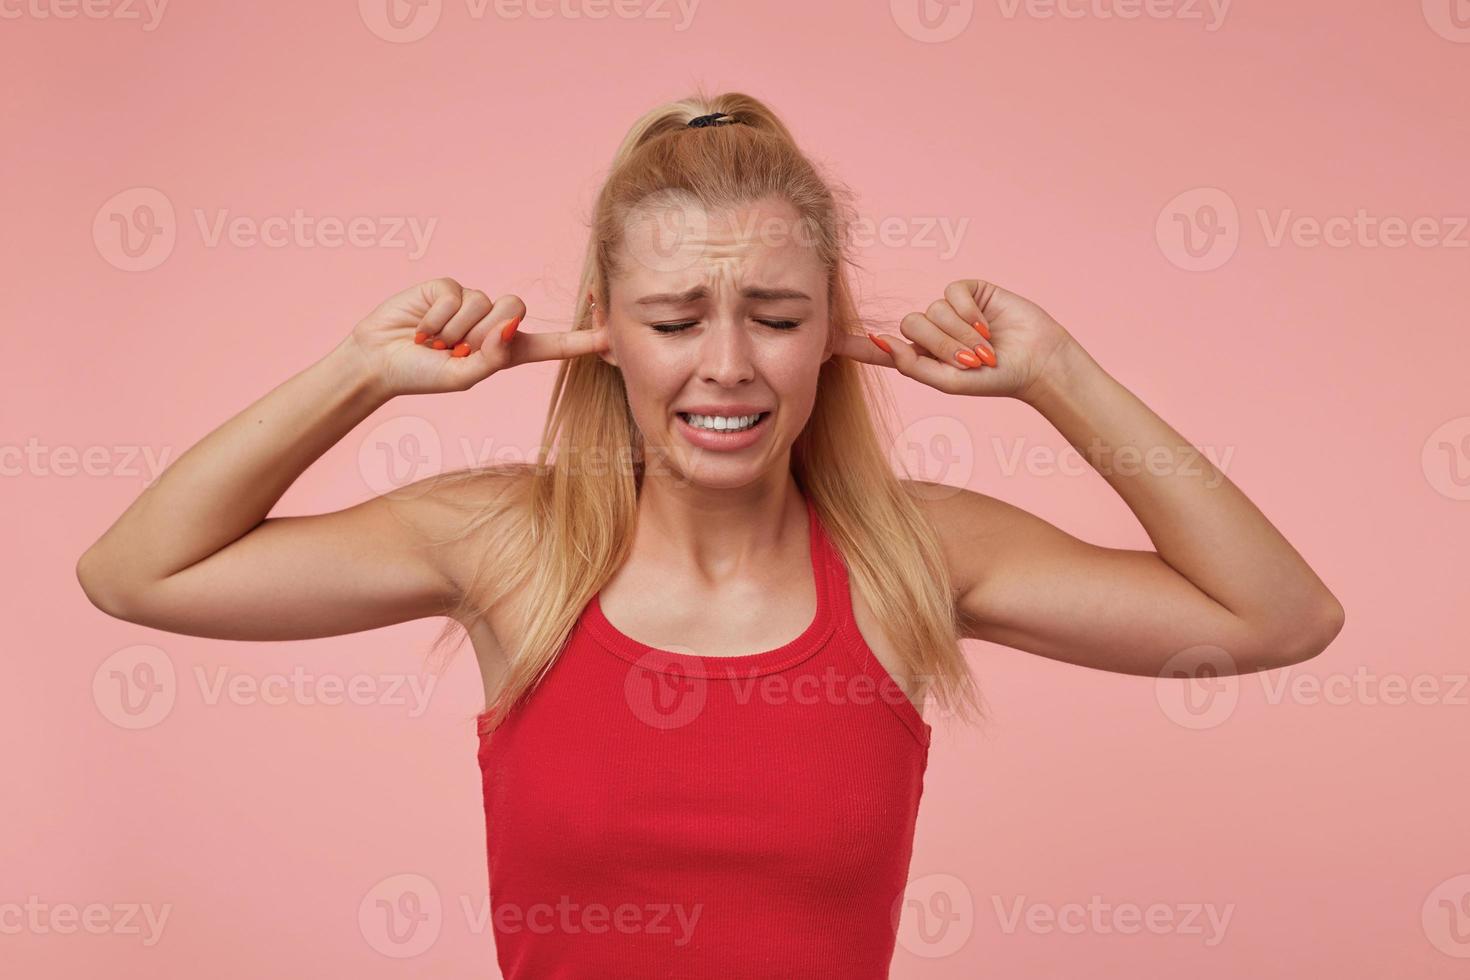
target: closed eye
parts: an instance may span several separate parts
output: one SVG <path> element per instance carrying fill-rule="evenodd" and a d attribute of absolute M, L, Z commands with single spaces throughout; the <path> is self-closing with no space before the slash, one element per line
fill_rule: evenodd
<path fill-rule="evenodd" d="M 676 333 L 696 325 L 699 321 L 684 321 L 675 323 L 651 324 L 652 328 L 661 333 Z M 800 326 L 800 321 L 788 320 L 778 320 L 756 319 L 758 323 L 780 330 L 789 330 Z"/>

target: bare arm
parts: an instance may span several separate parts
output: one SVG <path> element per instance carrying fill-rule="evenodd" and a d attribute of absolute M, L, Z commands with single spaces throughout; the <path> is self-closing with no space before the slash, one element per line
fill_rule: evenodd
<path fill-rule="evenodd" d="M 394 502 L 382 496 L 336 513 L 300 517 L 266 518 L 270 510 L 306 467 L 389 399 L 350 347 L 342 345 L 223 424 L 177 459 L 83 555 L 77 566 L 78 581 L 96 606 L 119 618 L 172 632 L 233 639 L 291 639 L 351 632 L 429 615 L 444 608 L 453 594 L 453 583 L 415 539 L 408 524 L 391 514 Z"/>
<path fill-rule="evenodd" d="M 1175 654 L 1200 644 L 1223 647 L 1241 673 L 1281 666 L 1313 657 L 1327 646 L 1345 621 L 1342 606 L 1298 553 L 1251 501 L 1192 445 L 1096 363 L 1078 344 L 1060 349 L 1043 378 L 1025 397 L 1079 450 L 1121 496 L 1145 528 L 1157 551 L 1108 548 L 1087 543 L 1008 503 L 964 490 L 932 503 L 961 591 L 958 605 L 972 635 L 1067 662 L 1124 673 L 1156 675 Z M 1123 446 L 1138 451 L 1132 458 L 1117 455 Z"/>
<path fill-rule="evenodd" d="M 523 335 L 502 329 L 524 316 L 525 306 L 513 295 L 495 300 L 444 278 L 424 283 L 387 300 L 327 356 L 282 384 L 192 446 L 140 495 L 77 563 L 78 581 L 94 605 L 117 618 L 179 633 L 242 640 L 300 639 L 347 633 L 448 612 L 462 587 L 463 548 L 433 547 L 463 516 L 463 493 L 438 494 L 416 485 L 333 513 L 269 519 L 268 513 L 304 469 L 372 412 L 398 394 L 463 390 L 509 364 L 591 352 L 606 338 L 593 332 Z M 430 349 L 435 337 L 447 341 L 443 350 Z"/>

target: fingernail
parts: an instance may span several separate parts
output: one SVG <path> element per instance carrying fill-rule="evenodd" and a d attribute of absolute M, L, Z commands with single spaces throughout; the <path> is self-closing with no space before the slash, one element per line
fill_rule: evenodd
<path fill-rule="evenodd" d="M 454 347 L 451 354 L 452 357 L 465 357 L 470 351 L 469 345 L 465 342 L 461 342 Z"/>
<path fill-rule="evenodd" d="M 974 368 L 980 366 L 982 362 L 972 350 L 963 349 L 954 356 L 956 360 L 963 368 Z"/>
<path fill-rule="evenodd" d="M 436 337 L 430 345 L 433 349 L 442 350 L 446 349 L 448 345 L 444 340 L 437 338 Z"/>
<path fill-rule="evenodd" d="M 521 321 L 521 317 L 518 317 L 508 323 L 502 328 L 501 335 L 501 343 L 508 343 L 514 334 L 516 329 Z"/>
<path fill-rule="evenodd" d="M 413 342 L 416 344 L 423 344 L 429 335 L 426 332 L 421 331 L 414 333 Z"/>
<path fill-rule="evenodd" d="M 868 334 L 869 338 L 877 347 L 890 355 L 893 353 L 891 346 L 878 335 L 874 334 Z"/>
<path fill-rule="evenodd" d="M 976 354 L 982 362 L 988 366 L 992 367 L 996 366 L 997 360 L 995 353 L 991 350 L 982 346 L 978 345 L 974 348 Z"/>
<path fill-rule="evenodd" d="M 986 324 L 982 321 L 976 321 L 973 326 L 986 340 L 990 340 L 991 336 L 990 332 Z"/>

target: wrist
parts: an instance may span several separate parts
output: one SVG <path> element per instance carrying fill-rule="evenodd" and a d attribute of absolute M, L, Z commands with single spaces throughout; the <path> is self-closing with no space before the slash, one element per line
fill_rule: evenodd
<path fill-rule="evenodd" d="M 1099 368 L 1097 362 L 1069 335 L 1060 345 L 1051 352 L 1033 380 L 1016 397 L 1044 414 L 1048 408 L 1074 388 L 1081 376 L 1089 370 Z"/>
<path fill-rule="evenodd" d="M 335 380 L 352 400 L 375 408 L 388 402 L 396 393 L 388 389 L 381 372 L 371 361 L 350 333 L 324 359 Z"/>

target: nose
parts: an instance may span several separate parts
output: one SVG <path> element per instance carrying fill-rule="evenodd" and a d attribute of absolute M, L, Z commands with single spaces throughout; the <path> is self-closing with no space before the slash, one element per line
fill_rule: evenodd
<path fill-rule="evenodd" d="M 699 373 L 702 380 L 728 387 L 750 381 L 755 377 L 750 338 L 738 322 L 727 318 L 722 318 L 711 323 L 701 339 L 699 355 Z"/>

